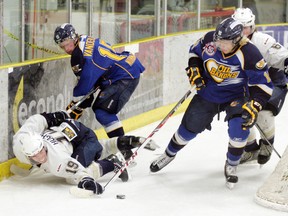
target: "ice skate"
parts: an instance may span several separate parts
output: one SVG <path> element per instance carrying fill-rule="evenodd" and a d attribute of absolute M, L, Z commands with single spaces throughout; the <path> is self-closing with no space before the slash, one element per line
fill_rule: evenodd
<path fill-rule="evenodd" d="M 268 144 L 267 142 L 267 145 L 265 141 L 265 144 L 263 140 L 260 140 L 260 151 L 258 157 L 258 163 L 261 165 L 266 164 L 270 159 L 272 152 L 273 149 L 271 148 L 273 147 Z"/>
<path fill-rule="evenodd" d="M 153 172 L 157 172 L 159 171 L 166 166 L 173 160 L 175 159 L 175 156 L 173 157 L 168 156 L 165 151 L 162 155 L 161 155 L 151 163 L 150 167 L 150 171 Z"/>
<path fill-rule="evenodd" d="M 244 151 L 241 157 L 240 164 L 252 164 L 257 162 L 259 153 L 259 150 L 256 150 L 248 152 Z"/>
<path fill-rule="evenodd" d="M 229 165 L 227 161 L 226 161 L 224 169 L 224 173 L 226 180 L 226 185 L 229 189 L 233 189 L 235 185 L 238 181 L 238 176 L 236 175 L 237 167 L 238 166 L 235 166 Z"/>
<path fill-rule="evenodd" d="M 112 154 L 108 158 L 107 156 L 107 160 L 108 160 L 114 163 L 114 171 L 115 173 L 118 172 L 121 167 L 122 167 L 124 158 L 121 154 L 121 156 Z M 127 182 L 130 178 L 130 176 L 127 169 L 125 169 L 119 176 L 119 177 L 122 181 L 123 182 Z"/>

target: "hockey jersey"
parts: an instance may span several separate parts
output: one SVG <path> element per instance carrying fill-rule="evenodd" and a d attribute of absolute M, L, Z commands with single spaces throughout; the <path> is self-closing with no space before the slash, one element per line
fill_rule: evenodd
<path fill-rule="evenodd" d="M 268 73 L 266 63 L 258 49 L 250 41 L 236 49 L 233 53 L 226 55 L 217 48 L 213 40 L 214 30 L 206 34 L 193 45 L 191 46 L 189 52 L 191 58 L 196 57 L 196 59 L 200 59 L 202 65 L 189 65 L 189 67 L 196 66 L 203 68 L 202 74 L 206 87 L 197 92 L 206 100 L 216 103 L 226 103 L 238 98 L 251 96 L 250 97 L 255 99 L 263 105 L 265 104 L 272 94 L 273 86 Z"/>
<path fill-rule="evenodd" d="M 265 33 L 259 32 L 257 31 L 252 34 L 251 41 L 259 50 L 260 52 L 263 56 L 267 63 L 269 67 L 271 67 L 283 70 L 284 68 L 284 62 L 287 57 L 288 59 L 288 50 L 280 44 L 271 36 Z"/>
<path fill-rule="evenodd" d="M 46 119 L 40 114 L 36 114 L 28 118 L 24 124 L 14 136 L 13 139 L 13 150 L 16 157 L 21 163 L 31 164 L 31 162 L 26 155 L 24 155 L 22 150 L 22 146 L 19 139 L 22 133 L 27 133 L 27 131 L 33 131 L 42 135 L 44 146 L 47 151 L 47 161 L 41 164 L 40 169 L 44 170 L 46 173 L 50 173 L 56 176 L 65 178 L 68 182 L 72 182 L 76 183 L 80 181 L 83 177 L 88 176 L 93 177 L 93 173 L 92 170 L 85 168 L 75 159 L 71 157 L 73 151 L 73 147 L 71 143 L 64 137 L 64 135 L 56 130 L 47 129 L 48 127 Z"/>
<path fill-rule="evenodd" d="M 129 52 L 125 51 L 118 53 L 111 47 L 111 45 L 102 40 L 98 38 L 96 39 L 86 35 L 81 35 L 78 44 L 74 50 L 71 57 L 71 62 L 72 70 L 77 64 L 80 70 L 74 72 L 78 78 L 78 82 L 73 91 L 73 95 L 74 97 L 85 95 L 96 85 L 106 86 L 111 84 L 119 80 L 126 79 L 132 79 L 139 78 L 141 73 L 146 69 L 144 67 L 136 56 Z"/>

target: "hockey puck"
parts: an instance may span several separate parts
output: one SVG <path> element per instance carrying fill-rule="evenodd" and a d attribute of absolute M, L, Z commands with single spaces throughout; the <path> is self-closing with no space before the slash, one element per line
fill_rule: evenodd
<path fill-rule="evenodd" d="M 115 198 L 120 199 L 125 199 L 125 195 L 121 194 L 119 194 L 115 196 L 117 197 Z"/>

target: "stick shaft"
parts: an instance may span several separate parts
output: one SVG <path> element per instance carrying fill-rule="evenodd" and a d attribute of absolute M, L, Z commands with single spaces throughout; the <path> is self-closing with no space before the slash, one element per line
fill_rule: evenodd
<path fill-rule="evenodd" d="M 176 111 L 189 96 L 194 89 L 195 91 L 195 87 L 193 87 L 193 88 L 185 93 L 185 94 L 173 108 L 166 116 L 156 127 L 148 136 L 141 145 L 141 146 L 138 147 L 132 155 L 122 166 L 112 177 L 105 185 L 104 188 L 106 188 L 111 182 L 115 181 L 124 170 L 128 167 L 138 154 L 138 150 L 139 151 L 144 148 L 147 143 L 148 143 L 147 141 L 157 132 L 158 132 L 167 121 Z"/>
<path fill-rule="evenodd" d="M 261 128 L 260 128 L 258 124 L 256 123 L 255 125 L 259 132 L 260 132 L 262 138 L 263 137 L 264 138 L 266 142 L 270 145 L 279 158 L 281 158 L 280 154 L 278 152 L 268 139 Z"/>
<path fill-rule="evenodd" d="M 84 96 L 78 101 L 70 108 L 67 110 L 67 113 L 70 113 L 75 109 L 89 97 L 99 89 L 99 87 L 97 87 L 93 89 L 88 93 L 86 93 L 88 94 Z"/>

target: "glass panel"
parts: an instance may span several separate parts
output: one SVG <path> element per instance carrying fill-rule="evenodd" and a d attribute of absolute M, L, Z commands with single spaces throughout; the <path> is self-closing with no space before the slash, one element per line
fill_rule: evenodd
<path fill-rule="evenodd" d="M 21 18 L 20 1 L 14 1 L 4 0 L 3 3 L 4 8 L 3 13 L 4 18 L 2 21 L 4 26 L 3 39 L 4 44 L 3 45 L 3 51 L 4 55 L 3 62 L 5 64 L 18 62 L 22 59 L 20 59 L 21 33 L 21 29 L 18 27 L 21 26 Z"/>
<path fill-rule="evenodd" d="M 92 37 L 98 37 L 113 45 L 114 44 L 118 43 L 122 40 L 120 39 L 123 33 L 125 37 L 126 32 L 121 32 L 120 30 L 122 22 L 121 20 L 126 20 L 127 15 L 126 14 L 126 5 L 125 0 L 117 1 L 113 4 L 114 1 L 106 0 L 102 0 L 98 1 L 94 0 L 92 2 Z"/>
<path fill-rule="evenodd" d="M 24 1 L 24 6 L 24 60 L 36 59 L 49 57 L 65 53 L 54 42 L 53 38 L 55 28 L 60 25 L 69 21 L 69 7 L 71 3 L 71 23 L 75 26 L 76 30 L 79 34 L 89 34 L 89 14 L 90 1 L 92 6 L 91 31 L 92 37 L 99 37 L 112 44 L 127 42 L 127 21 L 126 0 L 46 0 L 40 1 L 34 0 Z M 233 0 L 167 0 L 167 18 L 166 22 L 167 26 L 166 32 L 171 33 L 195 30 L 198 28 L 197 5 L 199 1 L 201 4 L 201 8 L 200 29 L 215 28 L 219 22 L 233 14 L 235 9 L 239 6 L 239 1 Z M 3 64 L 18 62 L 22 61 L 21 56 L 21 0 L 17 1 L 13 1 L 3 0 L 3 37 L 2 41 L 3 55 L 2 60 Z M 161 13 L 160 33 L 163 34 L 165 25 L 163 20 L 164 10 L 163 6 L 164 0 L 130 0 L 131 4 L 131 41 L 149 37 L 156 35 L 156 24 L 155 7 L 157 2 L 161 2 Z M 252 10 L 256 17 L 256 24 L 285 23 L 286 19 L 287 2 L 283 0 L 243 0 L 243 7 L 248 7 Z"/>
<path fill-rule="evenodd" d="M 35 0 L 33 1 L 25 1 L 25 60 L 44 58 L 63 53 L 55 44 L 53 39 L 54 35 L 54 31 L 57 26 L 68 21 L 67 1 L 63 1 L 51 0 L 39 1 Z"/>
<path fill-rule="evenodd" d="M 80 34 L 88 34 L 89 30 L 89 24 L 88 26 L 89 21 L 88 18 L 89 12 L 88 14 L 89 8 L 89 1 L 87 0 L 73 0 L 72 3 L 72 19 L 71 23 L 75 28 L 77 33 Z"/>

